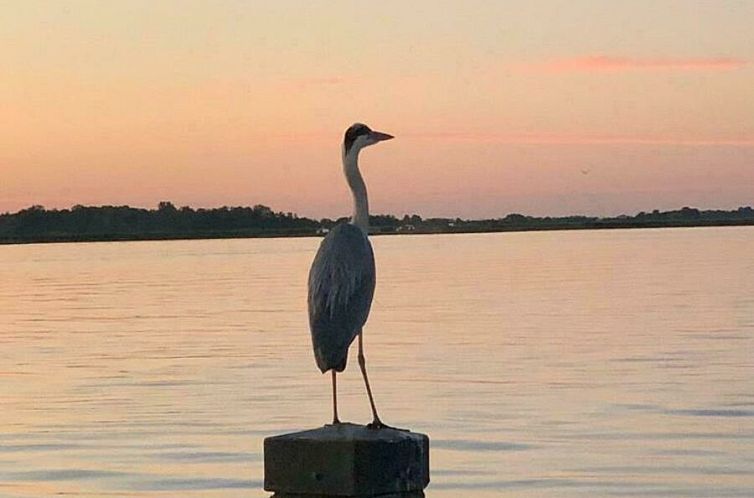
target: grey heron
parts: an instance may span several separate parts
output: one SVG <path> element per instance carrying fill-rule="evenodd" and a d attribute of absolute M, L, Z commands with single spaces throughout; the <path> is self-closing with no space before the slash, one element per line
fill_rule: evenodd
<path fill-rule="evenodd" d="M 371 130 L 368 126 L 355 122 L 345 133 L 342 149 L 343 171 L 353 196 L 353 212 L 350 222 L 341 224 L 333 228 L 322 241 L 311 266 L 308 282 L 308 310 L 311 335 L 316 363 L 322 373 L 332 372 L 333 424 L 340 424 L 337 408 L 337 373 L 344 371 L 347 361 L 348 349 L 358 335 L 358 361 L 364 380 L 373 416 L 371 427 L 378 428 L 385 427 L 378 416 L 367 375 L 362 330 L 369 314 L 375 287 L 375 265 L 373 251 L 368 238 L 369 216 L 367 190 L 358 165 L 359 152 L 366 147 L 394 137 L 388 134 Z"/>

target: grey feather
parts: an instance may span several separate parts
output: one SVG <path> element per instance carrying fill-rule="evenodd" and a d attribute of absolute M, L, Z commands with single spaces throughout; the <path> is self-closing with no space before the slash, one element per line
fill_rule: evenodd
<path fill-rule="evenodd" d="M 353 340 L 361 331 L 368 317 L 373 297 L 376 279 L 374 257 L 371 245 L 367 237 L 360 228 L 350 224 L 342 224 L 337 226 L 323 239 L 310 269 L 308 285 L 308 299 L 309 321 L 315 357 L 318 367 L 323 373 L 331 369 L 341 372 L 346 366 L 348 349 Z"/>

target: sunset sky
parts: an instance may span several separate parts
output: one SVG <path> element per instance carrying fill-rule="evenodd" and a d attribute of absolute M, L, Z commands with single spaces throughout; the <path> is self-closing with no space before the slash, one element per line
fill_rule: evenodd
<path fill-rule="evenodd" d="M 372 212 L 432 216 L 497 217 L 513 211 L 536 215 L 589 214 L 606 215 L 689 206 L 726 209 L 754 203 L 754 1 L 409 1 L 22 1 L 0 0 L 0 211 L 13 211 L 34 204 L 60 208 L 78 204 L 126 204 L 152 207 L 164 199 L 179 205 L 205 206 L 266 204 L 275 209 L 316 217 L 348 214 L 350 200 L 340 169 L 340 144 L 345 127 L 358 120 L 397 137 L 362 153 L 362 168 L 369 188 Z"/>

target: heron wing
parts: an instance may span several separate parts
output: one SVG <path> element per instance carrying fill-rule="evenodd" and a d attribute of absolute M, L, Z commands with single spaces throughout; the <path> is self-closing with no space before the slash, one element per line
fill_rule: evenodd
<path fill-rule="evenodd" d="M 369 314 L 375 286 L 375 268 L 374 257 L 371 245 L 367 237 L 358 227 L 348 224 L 342 224 L 337 226 L 323 239 L 311 267 L 308 284 L 308 303 L 310 327 L 316 361 L 318 366 L 322 372 L 332 369 L 343 371 L 346 365 L 348 348 L 365 323 Z"/>

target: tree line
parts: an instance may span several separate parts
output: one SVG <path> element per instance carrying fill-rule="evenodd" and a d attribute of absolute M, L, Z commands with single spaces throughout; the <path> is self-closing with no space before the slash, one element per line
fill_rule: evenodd
<path fill-rule="evenodd" d="M 162 202 L 154 209 L 136 208 L 128 206 L 75 206 L 69 209 L 47 209 L 38 205 L 13 213 L 0 214 L 0 243 L 195 238 L 278 236 L 300 236 L 322 234 L 348 218 L 315 220 L 287 212 L 275 212 L 269 206 L 205 208 L 177 207 L 168 201 Z M 456 218 L 423 218 L 416 214 L 399 217 L 391 215 L 370 215 L 370 226 L 374 233 L 438 233 L 569 229 L 662 227 L 669 226 L 754 225 L 754 208 L 742 207 L 735 210 L 702 210 L 686 207 L 680 210 L 641 212 L 633 216 L 601 217 L 576 216 L 554 217 L 536 217 L 513 213 L 500 218 L 475 220 Z"/>

